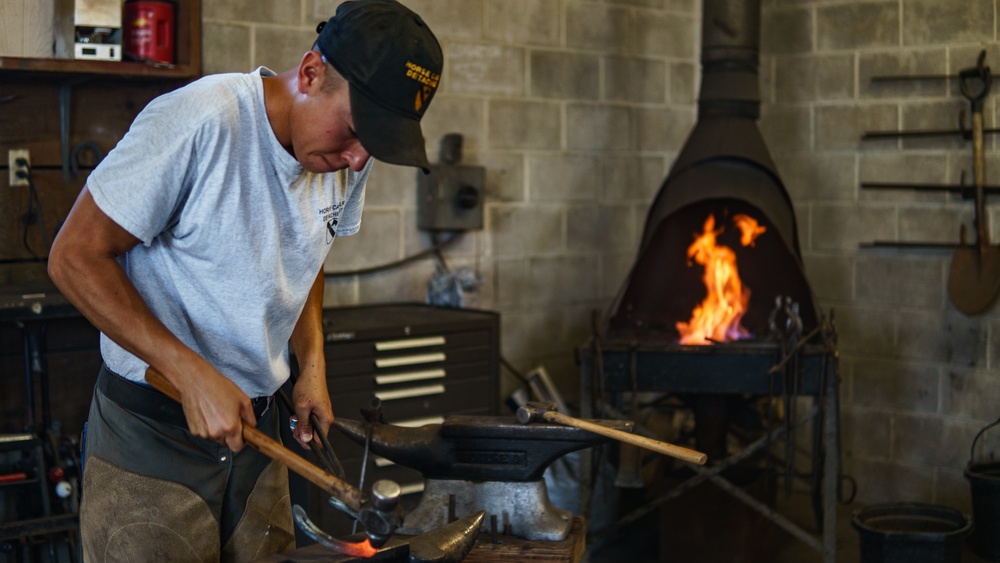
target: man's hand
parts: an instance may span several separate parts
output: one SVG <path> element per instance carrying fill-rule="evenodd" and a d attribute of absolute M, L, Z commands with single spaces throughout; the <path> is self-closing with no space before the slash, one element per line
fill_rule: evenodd
<path fill-rule="evenodd" d="M 326 374 L 316 369 L 302 372 L 293 387 L 292 401 L 297 421 L 293 435 L 303 448 L 309 449 L 309 442 L 313 440 L 315 432 L 322 432 L 324 436 L 329 432 L 329 428 L 334 420 L 331 403 L 326 383 Z M 310 415 L 314 413 L 321 428 L 313 428 L 310 419 Z M 319 442 L 321 448 L 323 443 Z"/>
<path fill-rule="evenodd" d="M 235 452 L 242 450 L 245 446 L 242 435 L 242 425 L 256 427 L 256 420 L 250 398 L 230 380 L 205 363 L 207 367 L 199 371 L 187 372 L 181 392 L 182 403 L 189 429 L 195 435 L 226 444 L 228 448 Z"/>

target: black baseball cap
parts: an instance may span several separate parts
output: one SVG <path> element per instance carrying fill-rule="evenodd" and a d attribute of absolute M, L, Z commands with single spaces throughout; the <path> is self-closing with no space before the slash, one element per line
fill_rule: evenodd
<path fill-rule="evenodd" d="M 352 115 L 359 140 L 368 153 L 377 159 L 392 164 L 420 167 L 427 173 L 430 168 L 420 122 L 439 85 L 443 68 L 443 53 L 435 36 L 419 16 L 395 0 L 351 0 L 341 4 L 332 18 L 316 27 L 319 34 L 316 45 L 321 53 L 348 82 Z"/>

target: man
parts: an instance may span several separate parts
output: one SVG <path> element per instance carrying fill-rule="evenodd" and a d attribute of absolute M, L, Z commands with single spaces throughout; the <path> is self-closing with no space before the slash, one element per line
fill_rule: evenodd
<path fill-rule="evenodd" d="M 395 164 L 429 168 L 419 123 L 438 85 L 443 62 L 440 45 L 420 18 L 394 0 L 354 0 L 340 5 L 298 67 L 277 75 L 263 67 L 253 73 L 208 76 L 149 103 L 117 146 L 91 175 L 49 253 L 49 273 L 60 289 L 100 331 L 103 360 L 87 425 L 81 515 L 85 559 L 96 561 L 189 561 L 248 560 L 292 548 L 293 535 L 285 469 L 253 449 L 244 449 L 240 425 L 251 425 L 276 438 L 281 424 L 271 397 L 289 376 L 289 344 L 300 369 L 292 399 L 298 423 L 293 435 L 303 447 L 332 423 L 321 328 L 322 266 L 334 237 L 357 232 L 372 158 Z M 182 407 L 143 383 L 148 366 L 157 369 L 181 392 Z M 316 414 L 320 428 L 311 428 L 309 414 Z"/>

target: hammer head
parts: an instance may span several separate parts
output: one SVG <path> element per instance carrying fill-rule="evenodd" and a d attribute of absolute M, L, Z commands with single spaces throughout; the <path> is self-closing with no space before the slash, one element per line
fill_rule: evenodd
<path fill-rule="evenodd" d="M 531 422 L 539 422 L 544 421 L 544 414 L 547 412 L 558 412 L 557 405 L 554 401 L 549 401 L 545 402 L 529 402 L 519 408 L 516 413 L 516 418 L 519 423 L 523 424 L 527 424 Z"/>
<path fill-rule="evenodd" d="M 398 504 L 401 493 L 399 485 L 393 481 L 384 479 L 375 482 L 372 486 L 372 494 L 362 506 L 358 514 L 358 520 L 364 527 L 370 543 L 377 548 L 382 547 L 402 523 L 403 519 L 403 510 Z"/>

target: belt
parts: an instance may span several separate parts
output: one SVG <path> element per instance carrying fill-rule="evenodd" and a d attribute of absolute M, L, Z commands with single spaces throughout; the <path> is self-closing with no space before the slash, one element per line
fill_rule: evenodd
<path fill-rule="evenodd" d="M 158 421 L 187 428 L 187 422 L 181 405 L 152 387 L 145 384 L 130 381 L 113 372 L 102 364 L 96 385 L 103 395 L 121 406 L 134 413 L 151 418 Z M 273 396 L 266 396 L 251 399 L 255 416 L 259 420 L 267 413 L 273 401 Z"/>

